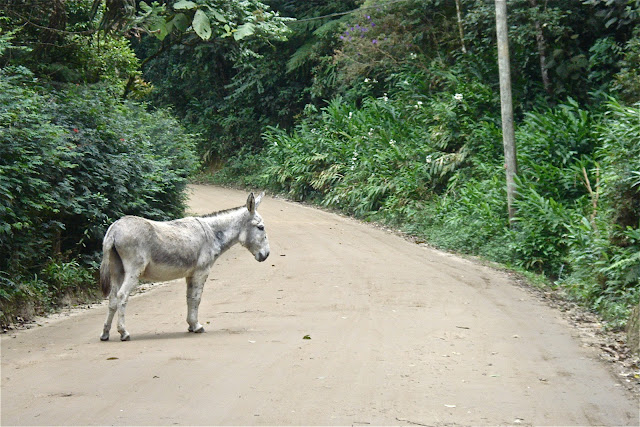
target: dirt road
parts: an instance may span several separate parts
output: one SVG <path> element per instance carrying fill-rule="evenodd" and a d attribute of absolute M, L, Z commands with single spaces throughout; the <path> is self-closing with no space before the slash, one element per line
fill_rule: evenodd
<path fill-rule="evenodd" d="M 370 425 L 638 425 L 638 404 L 599 361 L 593 350 L 582 346 L 559 315 L 510 281 L 506 273 L 410 243 L 390 233 L 300 205 L 266 198 L 260 207 L 271 242 L 271 257 L 261 264 L 238 245 L 222 256 L 210 274 L 200 309 L 200 320 L 206 327 L 206 334 L 187 334 L 184 281 L 161 285 L 129 300 L 127 321 L 131 342 L 120 342 L 114 329 L 110 342 L 98 341 L 106 310 L 104 305 L 61 320 L 50 320 L 41 327 L 2 335 L 1 425 L 222 425 Z M 204 186 L 193 186 L 191 212 L 201 214 L 244 204 L 245 193 Z"/>

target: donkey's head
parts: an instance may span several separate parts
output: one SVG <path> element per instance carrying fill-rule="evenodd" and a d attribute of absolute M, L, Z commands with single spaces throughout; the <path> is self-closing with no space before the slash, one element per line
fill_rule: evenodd
<path fill-rule="evenodd" d="M 256 198 L 252 192 L 248 197 L 246 206 L 250 214 L 248 220 L 244 223 L 244 228 L 240 234 L 239 241 L 245 247 L 252 253 L 257 261 L 261 262 L 267 259 L 270 253 L 269 244 L 265 229 L 264 223 L 262 217 L 258 214 L 257 209 L 265 192 L 263 192 Z"/>

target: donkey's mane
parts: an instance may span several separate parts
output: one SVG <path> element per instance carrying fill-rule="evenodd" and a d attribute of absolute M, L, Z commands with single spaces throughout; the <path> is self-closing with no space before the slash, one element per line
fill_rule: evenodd
<path fill-rule="evenodd" d="M 230 212 L 242 209 L 245 206 L 239 206 L 241 207 L 232 208 L 219 211 L 208 214 L 201 216 L 203 218 L 215 217 L 218 216 L 223 215 Z"/>

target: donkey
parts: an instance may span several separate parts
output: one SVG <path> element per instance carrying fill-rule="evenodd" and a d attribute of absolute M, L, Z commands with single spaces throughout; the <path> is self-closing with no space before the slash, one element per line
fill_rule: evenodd
<path fill-rule="evenodd" d="M 140 279 L 150 281 L 166 281 L 185 277 L 187 285 L 187 320 L 189 332 L 201 333 L 205 330 L 198 320 L 198 310 L 205 282 L 212 266 L 218 257 L 235 243 L 239 243 L 250 251 L 258 262 L 266 260 L 270 252 L 269 245 L 262 217 L 256 212 L 264 193 L 256 197 L 251 192 L 245 206 L 222 211 L 201 217 L 188 217 L 171 221 L 160 222 L 134 216 L 126 216 L 113 223 L 106 232 L 103 242 L 103 257 L 100 269 L 100 279 L 103 295 L 109 298 L 108 312 L 101 337 L 101 341 L 107 341 L 116 309 L 118 313 L 117 329 L 123 342 L 129 340 L 130 336 L 125 327 L 125 311 L 129 295 Z"/>

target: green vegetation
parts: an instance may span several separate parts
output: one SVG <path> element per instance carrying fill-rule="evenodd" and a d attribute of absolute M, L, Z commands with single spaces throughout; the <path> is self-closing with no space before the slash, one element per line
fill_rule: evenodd
<path fill-rule="evenodd" d="M 366 1 L 361 10 L 322 24 L 322 36 L 333 33 L 333 50 L 320 59 L 301 47 L 290 57 L 289 72 L 293 77 L 297 66 L 308 58 L 314 77 L 307 85 L 305 109 L 300 109 L 293 126 L 266 126 L 261 143 L 228 159 L 214 180 L 265 187 L 298 200 L 315 202 L 365 219 L 390 224 L 445 249 L 482 256 L 522 270 L 542 274 L 569 297 L 600 313 L 614 328 L 622 326 L 640 296 L 640 264 L 638 239 L 640 215 L 640 146 L 637 74 L 638 34 L 634 29 L 640 14 L 638 2 L 510 2 L 511 47 L 519 168 L 516 222 L 508 227 L 502 150 L 493 9 L 493 2 L 462 1 L 461 31 L 453 2 L 407 1 L 376 8 Z M 318 30 L 311 28 L 309 39 L 314 44 Z M 535 43 L 541 33 L 543 44 Z"/>
<path fill-rule="evenodd" d="M 567 296 L 600 313 L 614 328 L 622 326 L 640 298 L 640 36 L 640 3 L 635 0 L 511 0 L 508 4 L 518 163 L 517 217 L 510 227 L 507 215 L 493 1 L 480 0 L 322 0 L 303 2 L 288 0 L 169 0 L 153 2 L 118 1 L 37 2 L 25 13 L 24 1 L 0 2 L 0 71 L 0 299 L 6 321 L 10 308 L 35 300 L 53 305 L 63 294 L 89 288 L 102 233 L 113 219 L 128 213 L 168 219 L 182 214 L 186 181 L 201 161 L 217 182 L 260 187 L 399 228 L 441 248 L 485 257 L 518 269 L 543 275 Z"/>
<path fill-rule="evenodd" d="M 81 40 L 75 35 L 65 36 L 65 43 L 71 43 L 73 50 L 65 66 L 55 62 L 60 52 L 54 49 L 44 52 L 31 47 L 26 36 L 17 31 L 0 32 L 0 58 L 5 60 L 0 72 L 0 318 L 3 324 L 19 316 L 26 318 L 54 307 L 69 296 L 88 301 L 98 295 L 94 272 L 97 265 L 102 236 L 111 222 L 125 214 L 141 215 L 157 219 L 169 219 L 181 215 L 185 207 L 187 179 L 198 164 L 195 148 L 197 140 L 166 110 L 148 110 L 144 104 L 118 100 L 127 76 L 119 73 L 137 68 L 137 59 L 125 41 L 107 38 L 99 41 L 99 49 L 92 46 L 93 40 Z M 6 18 L 2 23 L 3 28 L 10 27 L 11 21 Z M 54 73 L 61 81 L 54 80 L 46 73 Z M 36 64 L 35 54 L 44 59 Z"/>

